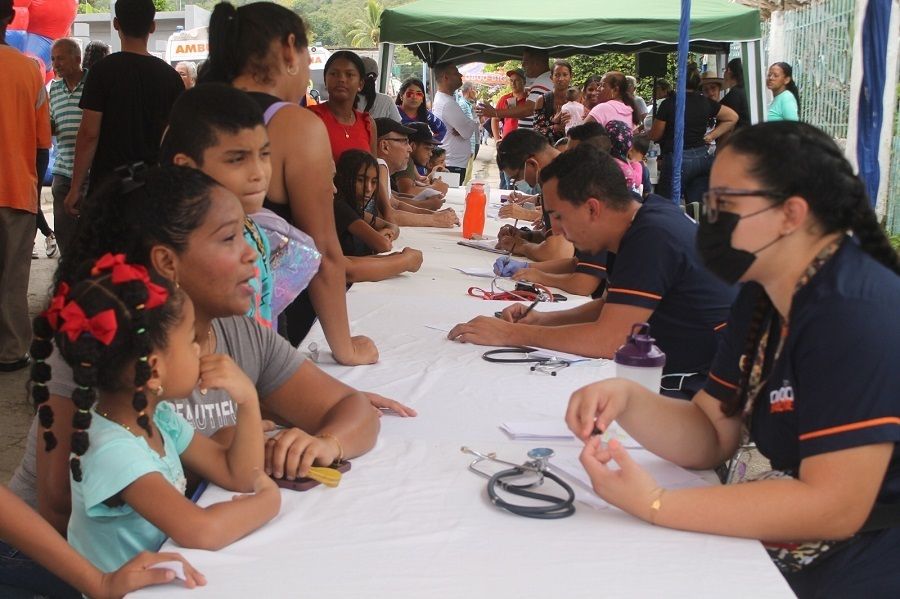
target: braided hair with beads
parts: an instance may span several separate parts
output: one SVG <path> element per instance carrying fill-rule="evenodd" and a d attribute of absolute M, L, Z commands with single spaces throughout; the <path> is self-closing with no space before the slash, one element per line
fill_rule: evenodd
<path fill-rule="evenodd" d="M 749 174 L 765 188 L 781 198 L 776 203 L 795 196 L 802 197 L 807 203 L 820 235 L 844 232 L 852 237 L 867 254 L 896 274 L 900 274 L 900 259 L 879 224 L 863 183 L 832 138 L 810 124 L 784 121 L 764 123 L 743 129 L 730 138 L 727 148 L 749 160 Z M 730 416 L 740 413 L 749 399 L 751 372 L 755 365 L 765 376 L 772 364 L 755 364 L 758 345 L 766 332 L 774 336 L 777 324 L 773 303 L 760 285 L 740 363 L 740 379 L 733 399 L 722 404 L 723 413 Z"/>
<path fill-rule="evenodd" d="M 47 402 L 49 391 L 47 385 L 52 373 L 45 359 L 51 355 L 55 343 L 65 361 L 71 366 L 76 387 L 71 396 L 76 409 L 73 419 L 70 468 L 74 481 L 82 481 L 81 458 L 90 447 L 88 431 L 91 424 L 91 409 L 97 401 L 97 389 L 114 394 L 133 388 L 132 407 L 137 413 L 137 424 L 151 437 L 153 432 L 147 412 L 146 384 L 153 374 L 148 357 L 154 350 L 166 347 L 168 331 L 179 321 L 182 298 L 166 281 L 139 265 L 128 264 L 123 254 L 106 254 L 93 264 L 87 277 L 79 281 L 59 284 L 47 310 L 35 318 L 33 325 L 35 336 L 32 347 L 35 363 L 32 369 L 32 395 L 38 410 L 46 451 L 51 451 L 58 443 L 52 432 L 53 414 Z M 130 368 L 134 371 L 133 380 L 127 379 Z"/>

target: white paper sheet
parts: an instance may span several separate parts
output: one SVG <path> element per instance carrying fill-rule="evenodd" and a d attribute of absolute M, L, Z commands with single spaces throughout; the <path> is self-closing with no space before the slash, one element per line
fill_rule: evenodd
<path fill-rule="evenodd" d="M 456 242 L 459 245 L 498 254 L 507 255 L 507 251 L 498 249 L 496 248 L 497 240 L 496 238 L 487 238 L 489 239 L 477 240 L 463 240 Z"/>
<path fill-rule="evenodd" d="M 421 192 L 416 195 L 413 199 L 418 201 L 421 200 L 426 200 L 434 196 L 441 196 L 442 194 L 436 190 L 432 188 L 424 188 Z"/>
<path fill-rule="evenodd" d="M 486 278 L 496 278 L 497 276 L 494 272 L 492 267 L 453 267 L 454 269 L 467 275 Z"/>
<path fill-rule="evenodd" d="M 575 438 L 562 419 L 557 420 L 522 422 L 505 422 L 500 425 L 500 428 L 513 439 L 518 440 L 562 440 Z"/>
<path fill-rule="evenodd" d="M 633 449 L 628 451 L 632 459 L 647 471 L 661 487 L 669 489 L 687 488 L 709 486 L 707 482 L 696 474 L 663 459 L 645 450 Z M 550 461 L 550 467 L 555 471 L 564 475 L 576 483 L 575 490 L 577 500 L 596 509 L 605 509 L 611 506 L 594 493 L 591 483 L 590 478 L 578 458 L 578 454 L 570 448 L 562 448 Z M 612 469 L 617 468 L 613 462 Z"/>

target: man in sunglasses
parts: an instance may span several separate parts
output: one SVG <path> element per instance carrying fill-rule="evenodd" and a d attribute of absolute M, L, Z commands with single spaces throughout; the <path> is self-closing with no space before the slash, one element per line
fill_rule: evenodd
<path fill-rule="evenodd" d="M 436 211 L 418 206 L 408 201 L 402 201 L 394 196 L 390 187 L 391 175 L 406 170 L 410 161 L 411 148 L 409 138 L 416 133 L 415 129 L 404 126 L 389 118 L 375 118 L 378 136 L 376 146 L 378 154 L 380 196 L 388 201 L 378 201 L 379 216 L 385 220 L 400 226 L 428 226 L 449 228 L 459 223 L 458 219 L 454 211 L 449 208 Z"/>
<path fill-rule="evenodd" d="M 537 346 L 597 358 L 611 358 L 636 323 L 648 322 L 657 344 L 666 354 L 662 388 L 667 394 L 688 399 L 704 385 L 718 344 L 718 334 L 724 327 L 737 289 L 726 285 L 703 266 L 695 246 L 697 225 L 677 206 L 661 196 L 651 195 L 642 206 L 627 189 L 624 177 L 613 158 L 586 144 L 565 152 L 540 170 L 545 213 L 549 215 L 554 230 L 568 239 L 580 250 L 594 255 L 604 251 L 615 254 L 615 261 L 607 263 L 608 288 L 604 297 L 565 311 L 526 311 L 527 305 L 516 304 L 503 311 L 501 319 L 480 317 L 454 327 L 448 338 L 482 345 Z"/>

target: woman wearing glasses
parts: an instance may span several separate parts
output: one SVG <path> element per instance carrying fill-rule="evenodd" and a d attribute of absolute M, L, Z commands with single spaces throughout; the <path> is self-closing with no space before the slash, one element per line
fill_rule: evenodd
<path fill-rule="evenodd" d="M 414 122 L 423 122 L 427 123 L 437 141 L 442 141 L 446 133 L 446 125 L 426 107 L 425 98 L 425 86 L 421 80 L 414 78 L 408 78 L 401 86 L 396 102 L 400 110 L 401 122 L 405 125 Z"/>
<path fill-rule="evenodd" d="M 863 184 L 832 139 L 810 125 L 778 121 L 740 130 L 716 157 L 697 242 L 707 268 L 728 282 L 744 281 L 705 389 L 689 403 L 666 399 L 619 378 L 594 384 L 573 393 L 566 417 L 570 428 L 587 443 L 580 457 L 597 493 L 609 502 L 653 524 L 686 530 L 760 539 L 798 596 L 900 596 L 900 452 L 900 372 L 895 363 L 900 351 L 900 277 L 900 263 L 878 223 Z M 614 441 L 603 447 L 591 431 L 604 429 L 615 420 L 647 449 L 686 468 L 713 468 L 731 458 L 743 441 L 743 428 L 774 469 L 741 484 L 676 490 L 665 490 Z"/>

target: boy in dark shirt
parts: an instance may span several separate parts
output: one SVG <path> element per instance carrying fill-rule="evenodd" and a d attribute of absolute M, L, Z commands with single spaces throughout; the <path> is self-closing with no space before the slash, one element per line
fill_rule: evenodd
<path fill-rule="evenodd" d="M 184 84 L 176 71 L 163 61 L 151 55 L 147 49 L 149 36 L 155 29 L 155 10 L 152 0 L 120 0 L 115 3 L 114 26 L 120 36 L 122 51 L 109 55 L 91 68 L 86 79 L 80 105 L 83 110 L 82 122 L 77 136 L 71 190 L 64 201 L 68 212 L 75 212 L 84 182 L 89 179 L 89 190 L 94 188 L 118 166 L 139 161 L 150 165 L 158 163 L 160 143 L 172 105 L 184 89 Z"/>

